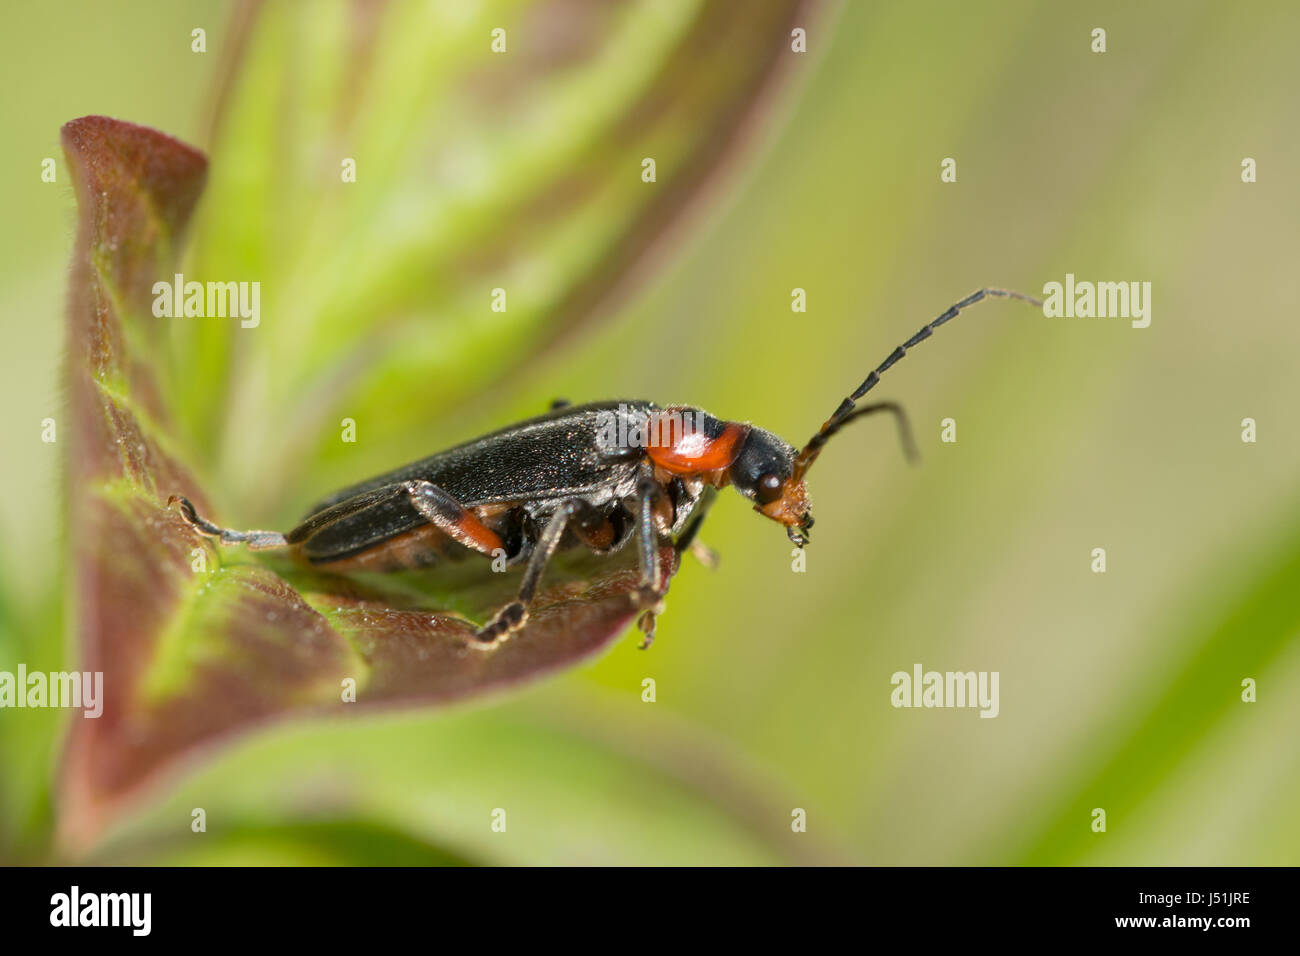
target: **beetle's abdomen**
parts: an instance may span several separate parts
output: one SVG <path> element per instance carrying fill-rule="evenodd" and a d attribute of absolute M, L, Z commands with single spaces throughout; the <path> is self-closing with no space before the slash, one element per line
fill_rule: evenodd
<path fill-rule="evenodd" d="M 443 561 L 458 559 L 474 552 L 458 544 L 431 524 L 425 524 L 357 550 L 346 552 L 322 552 L 314 541 L 297 546 L 301 558 L 314 567 L 336 572 L 384 572 L 431 567 Z"/>

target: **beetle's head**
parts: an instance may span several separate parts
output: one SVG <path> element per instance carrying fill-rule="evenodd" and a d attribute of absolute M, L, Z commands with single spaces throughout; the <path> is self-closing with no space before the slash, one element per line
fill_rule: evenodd
<path fill-rule="evenodd" d="M 805 480 L 806 474 L 831 438 L 844 426 L 855 419 L 880 412 L 889 412 L 896 419 L 905 455 L 914 462 L 917 454 L 906 415 L 895 402 L 882 402 L 858 408 L 851 399 L 847 399 L 802 449 L 796 449 L 771 433 L 752 426 L 728 472 L 731 481 L 741 493 L 754 502 L 755 510 L 784 525 L 791 541 L 800 548 L 807 544 L 813 523 Z"/>
<path fill-rule="evenodd" d="M 802 449 L 797 450 L 769 432 L 750 425 L 720 421 L 695 409 L 668 409 L 673 414 L 689 413 L 703 428 L 668 430 L 672 440 L 648 451 L 657 466 L 672 474 L 702 476 L 715 485 L 728 481 L 754 505 L 755 510 L 784 526 L 790 539 L 800 548 L 807 543 L 809 530 L 813 525 L 804 476 L 830 440 L 848 423 L 883 411 L 892 414 L 896 421 L 906 457 L 914 462 L 918 456 L 905 413 L 897 403 L 886 401 L 859 406 L 858 401 L 879 383 L 880 377 L 913 348 L 967 307 L 990 296 L 1018 299 L 1041 308 L 1042 302 L 1030 296 L 1003 289 L 987 288 L 976 291 L 952 306 L 888 355 L 841 403 Z"/>
<path fill-rule="evenodd" d="M 807 543 L 809 530 L 813 525 L 803 473 L 796 473 L 797 450 L 769 431 L 752 426 L 739 452 L 728 471 L 730 481 L 740 493 L 753 502 L 756 511 L 785 526 L 790 540 L 800 547 Z"/>

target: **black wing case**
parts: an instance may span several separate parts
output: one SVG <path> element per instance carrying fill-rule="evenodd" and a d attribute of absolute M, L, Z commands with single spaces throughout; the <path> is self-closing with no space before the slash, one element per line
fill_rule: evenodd
<path fill-rule="evenodd" d="M 466 508 L 495 504 L 516 504 L 582 495 L 613 485 L 635 470 L 639 456 L 620 456 L 603 441 L 611 415 L 643 415 L 655 406 L 643 401 L 618 401 L 563 408 L 500 430 L 342 490 L 317 503 L 289 537 L 313 564 L 342 560 L 427 523 L 400 490 L 402 483 L 423 479 L 441 487 Z"/>

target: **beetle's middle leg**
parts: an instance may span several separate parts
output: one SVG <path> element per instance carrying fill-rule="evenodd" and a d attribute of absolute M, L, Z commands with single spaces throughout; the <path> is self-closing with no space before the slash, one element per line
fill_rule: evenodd
<path fill-rule="evenodd" d="M 638 626 L 644 635 L 639 647 L 644 650 L 653 643 L 657 615 L 663 612 L 663 600 L 668 589 L 658 554 L 658 547 L 661 535 L 656 514 L 656 504 L 665 497 L 663 489 L 650 474 L 643 474 L 638 481 L 636 492 L 636 533 L 640 575 L 636 598 L 638 606 L 643 612 L 638 620 Z"/>
<path fill-rule="evenodd" d="M 491 620 L 474 634 L 481 647 L 489 649 L 501 643 L 524 626 L 528 618 L 529 606 L 534 598 L 544 570 L 556 551 L 571 520 L 576 520 L 592 528 L 605 520 L 593 506 L 581 499 L 569 499 L 561 504 L 550 517 L 540 535 L 529 558 L 516 599 L 498 610 Z"/>

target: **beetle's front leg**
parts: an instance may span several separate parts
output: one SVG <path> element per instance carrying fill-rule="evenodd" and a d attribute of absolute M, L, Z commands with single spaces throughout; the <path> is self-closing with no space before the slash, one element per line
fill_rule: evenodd
<path fill-rule="evenodd" d="M 488 623 L 478 630 L 474 635 L 479 647 L 489 649 L 503 642 L 526 624 L 530 605 L 535 596 L 542 574 L 557 548 L 570 521 L 575 518 L 590 525 L 604 520 L 589 503 L 580 499 L 571 499 L 562 503 L 548 520 L 530 555 L 516 599 L 499 610 Z"/>

